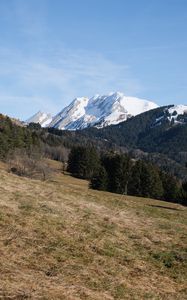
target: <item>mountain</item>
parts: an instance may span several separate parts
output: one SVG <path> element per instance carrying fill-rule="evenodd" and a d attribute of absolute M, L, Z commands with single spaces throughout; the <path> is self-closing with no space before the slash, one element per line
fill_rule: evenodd
<path fill-rule="evenodd" d="M 48 144 L 56 146 L 62 144 L 69 148 L 75 145 L 95 145 L 99 151 L 119 151 L 131 153 L 138 158 L 148 159 L 159 165 L 165 170 L 182 179 L 187 179 L 187 172 L 185 166 L 187 162 L 187 105 L 169 105 L 148 110 L 133 117 L 131 113 L 136 113 L 140 106 L 135 105 L 131 108 L 128 100 L 126 103 L 131 114 L 126 112 L 126 121 L 121 121 L 120 123 L 112 125 L 109 121 L 118 122 L 117 118 L 112 119 L 112 115 L 119 116 L 119 104 L 123 102 L 124 98 L 120 93 L 116 93 L 109 96 L 96 96 L 90 99 L 86 98 L 77 98 L 67 107 L 53 119 L 48 128 L 43 131 L 42 141 Z M 87 113 L 92 110 L 98 115 L 98 119 L 88 123 L 82 122 L 92 115 Z M 98 111 L 101 112 L 101 106 L 103 107 L 103 111 L 108 112 L 99 124 L 99 115 Z M 135 101 L 133 97 L 127 99 L 132 99 L 137 103 L 142 104 L 142 100 Z M 145 102 L 141 109 L 146 108 Z M 106 104 L 105 97 L 109 98 Z M 45 135 L 46 131 L 51 134 Z M 150 107 L 148 102 L 147 108 Z M 127 115 L 131 115 L 130 119 Z M 115 106 L 111 105 L 115 103 Z"/>
<path fill-rule="evenodd" d="M 126 121 L 116 125 L 113 125 L 99 129 L 94 127 L 76 131 L 77 139 L 83 138 L 88 139 L 95 139 L 95 144 L 102 141 L 108 142 L 109 148 L 112 145 L 116 145 L 116 147 L 120 147 L 128 152 L 136 151 L 141 155 L 145 157 L 148 156 L 154 159 L 154 162 L 163 166 L 167 169 L 169 165 L 170 172 L 171 170 L 175 176 L 181 172 L 181 177 L 187 176 L 187 172 L 185 168 L 185 165 L 187 161 L 187 114 L 186 112 L 187 106 L 177 105 L 179 106 L 169 105 L 171 106 L 160 107 L 143 113 L 131 118 Z M 178 167 L 171 164 L 172 161 L 180 164 L 181 171 Z"/>
<path fill-rule="evenodd" d="M 52 119 L 52 118 L 51 114 L 43 113 L 45 112 L 38 111 L 38 112 L 28 119 L 26 121 L 27 124 L 32 123 L 39 123 L 42 127 L 46 127 L 51 123 Z"/>
<path fill-rule="evenodd" d="M 156 119 L 153 125 L 153 126 L 157 126 L 162 124 L 163 122 L 168 121 L 173 123 L 174 124 L 180 124 L 187 123 L 187 105 L 171 105 L 163 110 L 162 115 L 157 118 Z"/>
<path fill-rule="evenodd" d="M 49 125 L 49 127 L 53 127 L 59 129 L 66 130 L 74 130 L 81 129 L 94 126 L 98 128 L 102 128 L 113 124 L 117 124 L 126 120 L 131 117 L 141 113 L 158 107 L 158 105 L 153 102 L 133 97 L 127 97 L 121 93 L 117 92 L 106 95 L 101 96 L 97 95 L 89 99 L 88 97 L 77 98 L 54 117 L 52 121 Z"/>
<path fill-rule="evenodd" d="M 30 129 L 25 126 L 20 127 L 19 124 L 12 123 L 8 117 L 0 116 L 1 129 L 0 134 L 0 157 L 4 158 L 10 150 L 17 148 L 27 148 L 31 145 L 44 145 L 45 153 L 50 157 L 52 154 L 53 159 L 60 159 L 67 156 L 68 150 L 77 145 L 90 146 L 96 147 L 99 152 L 107 151 L 122 152 L 129 153 L 134 159 L 139 158 L 151 161 L 160 166 L 161 168 L 183 180 L 187 178 L 187 171 L 185 167 L 187 160 L 187 121 L 186 108 L 181 112 L 177 107 L 171 106 L 165 107 L 160 107 L 143 113 L 131 118 L 126 121 L 116 125 L 113 125 L 98 129 L 99 128 L 92 127 L 81 130 L 72 131 L 68 130 L 61 130 L 54 128 L 47 128 L 39 129 L 37 126 Z M 171 119 L 172 114 L 175 116 L 175 120 Z M 64 153 L 64 146 L 66 149 Z"/>
<path fill-rule="evenodd" d="M 183 105 L 174 106 L 174 105 L 167 106 L 161 107 L 145 112 L 134 117 L 129 119 L 125 122 L 100 129 L 94 128 L 89 128 L 82 131 L 82 134 L 86 135 L 104 139 L 124 147 L 134 148 L 138 148 L 144 151 L 151 152 L 170 152 L 173 146 L 170 148 L 169 144 L 174 141 L 178 135 L 178 144 L 176 140 L 175 143 L 175 147 L 181 149 L 181 151 L 187 151 L 187 139 L 185 134 L 187 127 L 187 106 Z"/>

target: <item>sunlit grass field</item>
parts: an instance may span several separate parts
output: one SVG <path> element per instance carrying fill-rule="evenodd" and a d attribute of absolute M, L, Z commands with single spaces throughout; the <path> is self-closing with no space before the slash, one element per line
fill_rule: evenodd
<path fill-rule="evenodd" d="M 103 192 L 95 191 L 88 188 L 88 182 L 61 174 L 61 165 L 55 162 L 50 162 L 54 172 L 51 179 L 45 182 L 16 176 L 7 172 L 4 165 L 0 165 L 0 299 L 102 299 L 187 299 L 187 209 L 179 205 L 155 200 L 124 196 Z"/>

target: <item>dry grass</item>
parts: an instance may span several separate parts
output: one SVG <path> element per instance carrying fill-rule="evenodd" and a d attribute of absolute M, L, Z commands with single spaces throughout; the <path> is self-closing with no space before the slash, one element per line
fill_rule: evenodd
<path fill-rule="evenodd" d="M 187 233 L 187 209 L 179 205 L 154 200 L 123 196 L 102 192 L 93 191 L 88 189 L 88 183 L 59 173 L 60 165 L 52 161 L 51 165 L 56 169 L 54 180 L 50 182 L 44 182 L 22 178 L 9 174 L 0 165 L 0 271 L 0 299 L 91 299 L 186 299 L 186 271 L 187 245 L 186 241 Z"/>

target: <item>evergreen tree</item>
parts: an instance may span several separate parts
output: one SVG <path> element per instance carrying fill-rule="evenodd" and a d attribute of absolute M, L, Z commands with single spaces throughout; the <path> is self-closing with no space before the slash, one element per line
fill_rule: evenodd
<path fill-rule="evenodd" d="M 116 193 L 127 194 L 127 190 L 128 186 L 129 176 L 131 168 L 131 161 L 129 157 L 125 155 L 113 154 L 111 153 L 107 155 L 102 157 L 102 163 L 104 166 L 107 172 L 108 176 L 108 191 Z"/>
<path fill-rule="evenodd" d="M 159 199 L 162 197 L 163 193 L 163 189 L 162 182 L 159 175 L 157 168 L 150 164 L 140 160 L 138 161 L 137 161 L 133 167 L 129 184 L 129 192 L 131 195 L 135 195 L 145 197 L 147 197 Z"/>
<path fill-rule="evenodd" d="M 130 195 L 134 195 L 141 196 L 142 194 L 142 183 L 141 179 L 142 169 L 142 160 L 141 162 L 140 160 L 136 162 L 132 168 L 131 175 L 129 182 L 129 193 Z"/>
<path fill-rule="evenodd" d="M 0 157 L 1 159 L 5 159 L 9 151 L 11 151 L 17 148 L 21 149 L 22 148 L 28 149 L 33 145 L 38 145 L 39 147 L 39 138 L 35 133 L 24 127 L 17 126 L 17 125 L 12 123 L 12 121 L 7 117 L 2 116 L 4 115 L 0 115 Z M 33 136 L 35 136 L 34 140 Z"/>
<path fill-rule="evenodd" d="M 68 169 L 67 169 L 73 176 L 84 179 L 90 179 L 93 175 L 99 166 L 99 158 L 97 153 L 95 149 L 94 148 L 78 146 L 79 147 L 73 147 L 69 155 L 68 162 Z"/>
<path fill-rule="evenodd" d="M 187 181 L 186 181 L 184 182 L 183 182 L 181 187 L 180 194 L 181 204 L 187 206 Z"/>
<path fill-rule="evenodd" d="M 162 183 L 159 172 L 159 169 L 151 164 L 147 164 L 148 171 L 150 175 L 149 195 L 149 197 L 157 199 L 162 199 L 164 191 Z"/>
<path fill-rule="evenodd" d="M 177 202 L 179 201 L 178 197 L 179 191 L 179 186 L 177 180 L 171 175 L 164 172 L 160 172 L 160 176 L 161 178 L 164 191 L 163 195 L 163 199 L 169 201 Z"/>
<path fill-rule="evenodd" d="M 93 177 L 91 179 L 90 183 L 90 187 L 93 189 L 99 190 L 103 190 L 103 191 L 107 190 L 108 186 L 108 178 L 107 173 L 104 167 L 102 166 L 100 166 L 97 173 L 93 175 Z"/>

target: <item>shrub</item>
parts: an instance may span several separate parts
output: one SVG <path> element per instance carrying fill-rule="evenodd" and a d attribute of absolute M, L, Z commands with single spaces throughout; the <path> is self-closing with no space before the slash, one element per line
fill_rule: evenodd
<path fill-rule="evenodd" d="M 38 151 L 34 150 L 32 150 L 29 154 L 26 150 L 22 149 L 17 149 L 13 152 L 9 153 L 7 160 L 8 164 L 8 167 L 9 171 L 19 176 L 23 176 L 26 177 L 39 179 L 44 180 L 49 179 L 52 172 L 51 168 L 49 166 L 43 159 L 41 155 Z"/>

